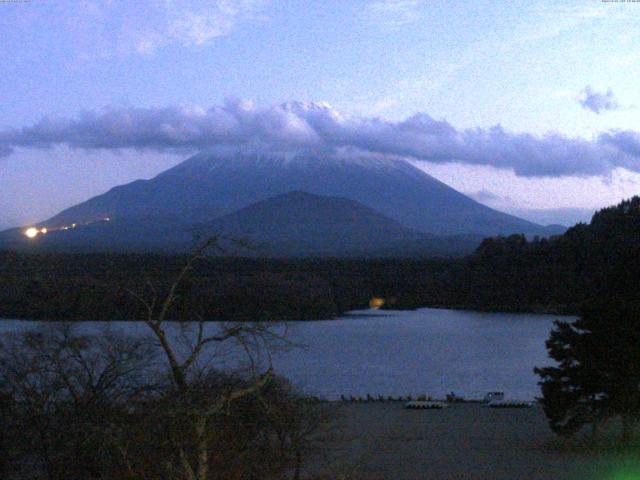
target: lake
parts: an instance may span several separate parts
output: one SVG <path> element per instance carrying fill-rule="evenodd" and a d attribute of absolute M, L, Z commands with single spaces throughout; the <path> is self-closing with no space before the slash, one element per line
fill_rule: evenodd
<path fill-rule="evenodd" d="M 540 394 L 533 368 L 549 364 L 544 343 L 557 316 L 545 315 L 478 312 L 425 308 L 414 311 L 359 311 L 335 320 L 286 323 L 288 339 L 305 347 L 275 352 L 273 362 L 276 372 L 286 376 L 306 392 L 331 399 L 344 395 L 409 395 L 425 394 L 441 397 L 450 392 L 467 397 L 481 398 L 488 391 L 503 390 L 508 398 L 531 399 Z M 0 334 L 26 328 L 39 322 L 4 320 L 0 322 Z M 146 325 L 133 322 L 112 322 L 111 327 L 133 333 L 145 332 Z M 100 328 L 98 322 L 83 322 L 82 329 L 96 330 Z"/>

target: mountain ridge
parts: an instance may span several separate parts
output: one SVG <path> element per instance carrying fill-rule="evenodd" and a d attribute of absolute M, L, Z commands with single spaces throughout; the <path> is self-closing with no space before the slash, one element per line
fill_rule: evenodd
<path fill-rule="evenodd" d="M 106 217 L 119 217 L 158 216 L 180 218 L 185 221 L 204 222 L 276 195 L 299 190 L 319 195 L 342 197 L 357 201 L 410 228 L 437 235 L 475 234 L 488 236 L 515 233 L 546 235 L 550 233 L 542 226 L 482 205 L 427 174 L 404 160 L 356 156 L 348 157 L 298 155 L 294 157 L 249 155 L 220 156 L 203 153 L 194 156 L 149 180 L 138 180 L 118 187 L 63 211 L 43 223 L 46 227 L 91 221 Z"/>
<path fill-rule="evenodd" d="M 432 236 L 407 228 L 372 209 L 352 200 L 341 197 L 320 196 L 302 191 L 293 191 L 260 201 L 213 220 L 206 225 L 206 230 L 211 234 L 219 234 L 228 235 L 234 238 L 245 238 L 251 242 L 258 242 L 262 244 L 262 252 L 280 256 L 327 255 L 341 255 L 374 254 L 402 243 L 424 240 Z"/>
<path fill-rule="evenodd" d="M 389 256 L 455 252 L 459 254 L 470 253 L 482 237 L 523 233 L 529 236 L 545 236 L 559 232 L 489 208 L 469 198 L 403 160 L 378 157 L 335 155 L 216 155 L 200 153 L 148 180 L 139 180 L 115 187 L 104 193 L 65 210 L 38 225 L 39 229 L 47 228 L 49 233 L 29 243 L 88 251 L 92 249 L 116 251 L 183 251 L 193 248 L 195 230 L 207 225 L 229 230 L 234 218 L 238 227 L 245 221 L 245 225 L 233 234 L 256 230 L 258 241 L 272 244 L 274 252 L 311 255 L 367 253 L 385 251 Z M 0 236 L 5 245 L 23 245 L 28 239 L 17 229 Z M 351 226 L 345 215 L 367 220 Z M 449 241 L 456 245 L 452 249 L 443 245 Z"/>

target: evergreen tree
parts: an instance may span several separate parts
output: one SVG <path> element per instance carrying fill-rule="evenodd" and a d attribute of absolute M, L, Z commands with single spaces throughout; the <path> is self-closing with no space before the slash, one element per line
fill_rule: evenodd
<path fill-rule="evenodd" d="M 628 441 L 631 437 L 634 423 L 640 415 L 640 303 L 627 297 L 602 295 L 584 304 L 581 318 L 571 323 L 557 321 L 546 344 L 550 357 L 557 361 L 557 366 L 534 369 L 541 377 L 542 403 L 552 430 L 562 435 L 573 435 L 586 425 L 591 425 L 596 433 L 598 424 L 607 419 L 619 416 L 623 424 L 622 441 Z"/>

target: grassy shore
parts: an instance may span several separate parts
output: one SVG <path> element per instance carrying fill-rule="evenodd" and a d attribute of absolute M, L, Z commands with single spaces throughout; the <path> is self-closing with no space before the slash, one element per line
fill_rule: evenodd
<path fill-rule="evenodd" d="M 526 409 L 490 409 L 480 404 L 454 404 L 443 410 L 406 410 L 401 403 L 371 403 L 367 404 L 341 404 L 338 408 L 338 419 L 329 441 L 312 469 L 326 479 L 414 480 L 514 480 L 518 479 L 537 480 L 574 480 L 582 479 L 605 480 L 640 479 L 640 463 L 629 453 L 573 449 L 559 440 L 548 428 L 542 409 L 538 406 Z"/>

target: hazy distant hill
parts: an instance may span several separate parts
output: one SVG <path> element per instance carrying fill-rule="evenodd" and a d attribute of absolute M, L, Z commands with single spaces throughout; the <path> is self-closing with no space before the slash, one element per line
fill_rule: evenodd
<path fill-rule="evenodd" d="M 418 231 L 409 229 L 377 212 L 357 202 L 343 198 L 321 196 L 298 191 L 284 194 L 251 205 L 217 219 L 207 225 L 207 230 L 212 233 L 222 233 L 235 237 L 244 237 L 259 245 L 258 253 L 264 253 L 274 255 L 334 255 L 375 253 L 387 249 L 392 250 L 404 242 L 424 240 L 430 236 Z"/>
<path fill-rule="evenodd" d="M 483 237 L 476 235 L 434 236 L 410 229 L 357 202 L 343 198 L 322 196 L 298 191 L 277 196 L 251 205 L 217 219 L 207 225 L 204 231 L 223 233 L 236 238 L 245 238 L 256 244 L 255 254 L 278 256 L 327 256 L 361 255 L 376 256 L 460 256 L 472 253 L 482 243 Z"/>

